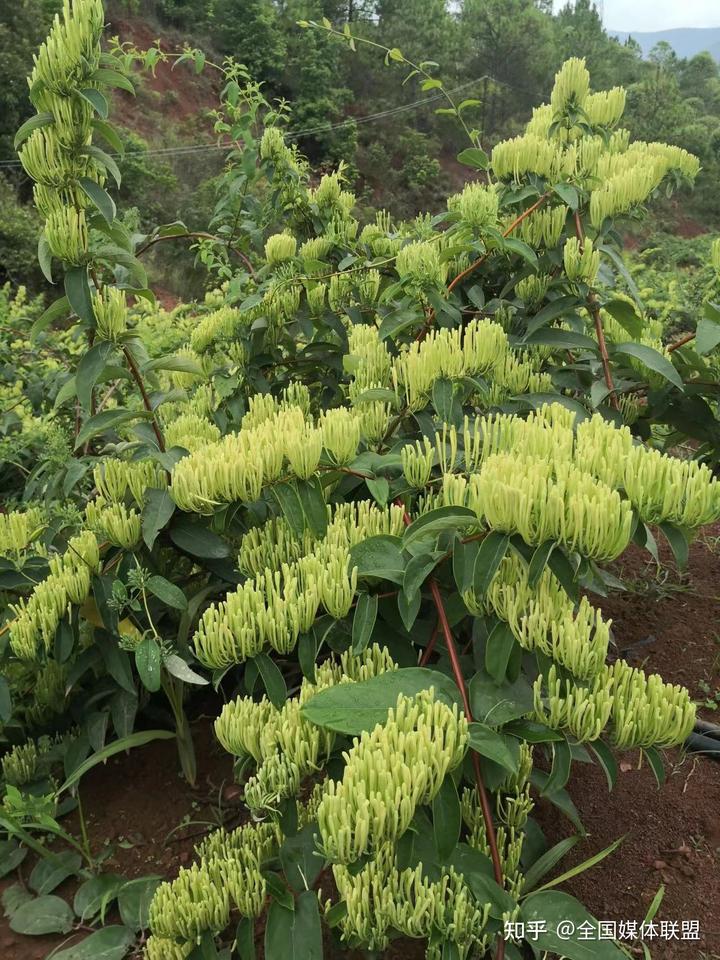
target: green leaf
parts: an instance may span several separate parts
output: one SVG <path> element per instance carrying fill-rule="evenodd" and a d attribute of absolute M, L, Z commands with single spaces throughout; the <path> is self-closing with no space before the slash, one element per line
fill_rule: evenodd
<path fill-rule="evenodd" d="M 371 494 L 378 505 L 384 508 L 388 502 L 390 489 L 389 482 L 386 477 L 377 477 L 375 478 L 367 478 L 365 482 L 368 490 Z"/>
<path fill-rule="evenodd" d="M 389 579 L 395 582 L 402 583 L 405 563 L 402 554 L 402 541 L 397 537 L 386 535 L 378 535 L 364 540 L 352 547 L 350 551 L 351 565 L 357 567 L 359 577 L 375 577 L 383 579 Z"/>
<path fill-rule="evenodd" d="M 572 331 L 558 328 L 547 328 L 538 331 L 527 337 L 524 342 L 529 345 L 541 345 L 548 346 L 555 350 L 587 350 L 593 352 L 598 352 L 598 342 L 589 336 Z"/>
<path fill-rule="evenodd" d="M 432 802 L 433 827 L 435 843 L 441 861 L 445 861 L 451 854 L 459 840 L 462 819 L 460 803 L 456 787 L 452 775 L 446 775 L 440 788 Z"/>
<path fill-rule="evenodd" d="M 579 198 L 577 189 L 572 184 L 562 182 L 554 185 L 553 190 L 572 211 L 577 210 L 579 205 Z"/>
<path fill-rule="evenodd" d="M 698 322 L 696 332 L 696 336 L 695 347 L 698 354 L 705 355 L 709 353 L 717 347 L 720 342 L 720 307 L 710 303 L 705 303 L 703 311 L 703 315 Z"/>
<path fill-rule="evenodd" d="M 406 547 L 425 538 L 433 538 L 442 532 L 447 531 L 465 530 L 479 527 L 479 521 L 477 515 L 468 508 L 457 506 L 445 506 L 431 510 L 417 518 L 406 528 L 403 537 L 403 545 Z"/>
<path fill-rule="evenodd" d="M 119 647 L 117 638 L 103 631 L 98 631 L 94 642 L 99 649 L 108 672 L 120 687 L 130 694 L 135 694 L 135 687 L 128 653 Z"/>
<path fill-rule="evenodd" d="M 460 539 L 456 539 L 453 546 L 453 554 L 452 558 L 453 574 L 458 591 L 462 594 L 472 589 L 474 565 L 480 546 L 479 542 L 475 540 L 465 543 Z"/>
<path fill-rule="evenodd" d="M 564 788 L 569 779 L 572 760 L 572 755 L 569 744 L 565 741 L 558 741 L 553 743 L 553 758 L 551 772 L 549 777 L 542 791 L 541 795 L 545 796 L 556 792 Z"/>
<path fill-rule="evenodd" d="M 164 603 L 171 607 L 179 610 L 183 610 L 187 609 L 187 600 L 182 590 L 176 585 L 159 575 L 152 575 L 147 582 L 147 587 L 150 592 Z"/>
<path fill-rule="evenodd" d="M 579 875 L 595 866 L 616 850 L 625 839 L 623 835 L 605 848 L 592 856 L 581 863 L 576 865 L 549 881 L 537 890 L 538 893 L 545 890 L 558 886 Z"/>
<path fill-rule="evenodd" d="M 301 537 L 306 527 L 306 518 L 301 499 L 294 484 L 290 483 L 281 483 L 271 487 L 271 491 L 278 503 L 283 514 L 294 534 Z"/>
<path fill-rule="evenodd" d="M 122 155 L 124 152 L 124 146 L 120 137 L 113 126 L 105 120 L 96 118 L 92 120 L 91 125 L 107 142 L 117 154 Z"/>
<path fill-rule="evenodd" d="M 493 727 L 501 726 L 509 721 L 523 717 L 532 712 L 534 704 L 533 689 L 522 676 L 512 683 L 508 683 L 498 686 L 488 674 L 478 672 L 471 680 L 469 692 L 473 716 L 483 723 Z"/>
<path fill-rule="evenodd" d="M 21 905 L 15 912 L 10 921 L 10 928 L 17 933 L 29 935 L 41 935 L 53 933 L 67 934 L 73 927 L 74 917 L 71 909 L 65 901 L 55 895 L 46 895 L 31 900 Z"/>
<path fill-rule="evenodd" d="M 660 528 L 664 534 L 671 548 L 678 567 L 679 571 L 684 571 L 687 567 L 689 556 L 689 540 L 684 530 L 678 526 L 668 522 L 664 522 L 660 524 Z"/>
<path fill-rule="evenodd" d="M 95 320 L 88 274 L 86 266 L 76 266 L 68 269 L 65 274 L 64 285 L 68 302 L 74 313 L 81 319 L 93 325 Z"/>
<path fill-rule="evenodd" d="M 272 902 L 268 911 L 265 935 L 265 960 L 323 960 L 322 936 L 318 900 L 316 892 L 309 890 L 300 894 L 296 901 L 294 910 L 290 910 L 276 901 Z"/>
<path fill-rule="evenodd" d="M 107 341 L 100 341 L 88 350 L 81 358 L 77 366 L 75 377 L 76 394 L 83 410 L 88 412 L 91 408 L 92 393 L 96 383 L 107 364 L 109 357 L 113 350 L 113 344 Z"/>
<path fill-rule="evenodd" d="M 89 440 L 95 436 L 107 432 L 127 423 L 140 419 L 149 419 L 151 415 L 144 411 L 132 410 L 120 407 L 115 409 L 104 410 L 87 419 L 81 428 L 76 439 L 75 449 L 79 449 Z"/>
<path fill-rule="evenodd" d="M 170 654 L 164 658 L 163 664 L 166 670 L 172 675 L 186 683 L 197 685 L 206 685 L 210 682 L 190 668 L 186 661 L 176 654 Z"/>
<path fill-rule="evenodd" d="M 372 595 L 362 592 L 358 594 L 352 627 L 352 653 L 358 655 L 366 649 L 371 638 L 377 617 L 378 607 L 378 595 Z"/>
<path fill-rule="evenodd" d="M 235 950 L 240 960 L 256 960 L 256 955 L 254 935 L 255 929 L 255 917 L 242 917 L 239 921 L 236 931 L 235 938 L 236 945 Z"/>
<path fill-rule="evenodd" d="M 543 572 L 548 564 L 551 555 L 556 545 L 555 541 L 546 541 L 536 548 L 530 561 L 528 569 L 528 584 L 531 589 L 535 589 L 539 582 Z"/>
<path fill-rule="evenodd" d="M 399 613 L 406 631 L 410 632 L 416 620 L 420 609 L 422 598 L 421 592 L 417 591 L 410 599 L 403 591 L 399 591 L 397 597 L 397 604 Z"/>
<path fill-rule="evenodd" d="M 581 940 L 582 933 L 579 929 L 584 924 L 589 924 L 591 929 L 597 930 L 597 922 L 581 903 L 567 894 L 555 891 L 532 893 L 522 904 L 522 919 L 527 924 L 534 922 L 546 932 L 538 933 L 537 939 L 533 939 L 533 945 L 537 950 L 551 951 L 570 960 L 625 960 L 625 955 L 612 941 Z M 563 922 L 572 924 L 574 932 L 569 941 L 557 935 L 558 925 L 563 930 Z"/>
<path fill-rule="evenodd" d="M 126 882 L 124 878 L 116 874 L 107 874 L 103 873 L 84 882 L 78 889 L 74 897 L 73 906 L 74 911 L 81 921 L 87 922 L 99 914 L 103 915 L 108 906 L 115 898 L 120 889 Z"/>
<path fill-rule="evenodd" d="M 403 580 L 403 593 L 407 598 L 411 598 L 420 592 L 422 586 L 434 569 L 438 562 L 439 556 L 434 551 L 431 553 L 421 553 L 411 558 L 408 563 L 405 572 Z"/>
<path fill-rule="evenodd" d="M 111 925 L 94 932 L 77 944 L 52 954 L 52 960 L 121 960 L 127 955 L 129 948 L 135 943 L 135 934 L 127 926 Z"/>
<path fill-rule="evenodd" d="M 637 313 L 633 305 L 622 299 L 614 299 L 605 304 L 604 308 L 626 331 L 633 339 L 640 339 L 643 333 L 644 323 L 642 318 Z"/>
<path fill-rule="evenodd" d="M 28 851 L 26 847 L 21 846 L 13 839 L 8 840 L 0 840 L 0 877 L 4 877 L 16 869 L 23 861 L 27 855 Z"/>
<path fill-rule="evenodd" d="M 79 95 L 89 103 L 100 117 L 101 119 L 106 120 L 109 112 L 108 102 L 104 95 L 98 90 L 94 88 L 85 88 L 78 91 Z"/>
<path fill-rule="evenodd" d="M 10 690 L 7 680 L 4 676 L 0 675 L 0 723 L 5 724 L 12 718 L 12 698 Z"/>
<path fill-rule="evenodd" d="M 113 221 L 116 215 L 116 207 L 113 200 L 104 188 L 94 181 L 88 178 L 81 177 L 77 180 L 79 185 L 96 207 L 105 221 L 109 224 Z"/>
<path fill-rule="evenodd" d="M 486 153 L 482 150 L 478 148 L 473 147 L 471 148 L 466 148 L 457 155 L 458 162 L 462 164 L 478 170 L 486 170 L 489 165 L 489 159 Z"/>
<path fill-rule="evenodd" d="M 485 654 L 485 666 L 487 671 L 497 684 L 502 684 L 506 677 L 510 659 L 517 642 L 508 624 L 500 620 L 494 627 L 487 639 Z"/>
<path fill-rule="evenodd" d="M 147 690 L 151 692 L 156 692 L 160 689 L 161 683 L 162 653 L 154 636 L 146 635 L 135 650 L 135 662 L 139 677 Z"/>
<path fill-rule="evenodd" d="M 666 777 L 665 766 L 661 755 L 657 748 L 651 746 L 643 748 L 642 752 L 649 764 L 657 781 L 658 787 L 662 787 Z"/>
<path fill-rule="evenodd" d="M 609 791 L 612 791 L 617 779 L 618 771 L 618 764 L 612 751 L 604 741 L 597 740 L 589 744 L 590 748 L 597 758 L 606 775 Z"/>
<path fill-rule="evenodd" d="M 377 723 L 385 723 L 389 709 L 395 707 L 400 694 L 410 697 L 433 686 L 437 698 L 448 704 L 459 703 L 459 696 L 454 681 L 446 675 L 431 669 L 416 667 L 409 667 L 385 673 L 366 681 L 343 684 L 328 688 L 314 695 L 301 708 L 302 717 L 315 724 L 338 732 L 354 735 L 373 728 Z"/>
<path fill-rule="evenodd" d="M 134 87 L 131 81 L 119 71 L 105 68 L 98 68 L 92 75 L 91 79 L 101 85 L 118 88 L 122 89 L 134 95 L 135 93 Z"/>
<path fill-rule="evenodd" d="M 166 525 L 175 511 L 175 504 L 166 489 L 149 488 L 144 495 L 146 500 L 142 516 L 142 529 L 143 539 L 149 549 L 152 549 L 159 533 Z"/>
<path fill-rule="evenodd" d="M 164 740 L 175 738 L 175 732 L 165 730 L 148 730 L 134 733 L 128 736 L 113 742 L 78 765 L 72 773 L 56 792 L 57 797 L 72 787 L 91 769 L 115 755 L 135 747 L 143 746 L 155 740 Z"/>
<path fill-rule="evenodd" d="M 525 874 L 525 881 L 523 889 L 528 892 L 532 891 L 543 877 L 553 869 L 579 841 L 580 837 L 576 835 L 561 840 L 537 859 L 528 869 Z"/>
<path fill-rule="evenodd" d="M 20 126 L 15 135 L 14 142 L 14 150 L 16 151 L 35 130 L 54 123 L 55 119 L 53 114 L 49 112 L 41 112 L 31 117 Z"/>
<path fill-rule="evenodd" d="M 118 894 L 118 905 L 122 922 L 133 931 L 138 931 L 147 929 L 149 925 L 149 908 L 154 894 L 161 881 L 161 877 L 149 876 L 132 880 L 126 883 L 120 890 Z"/>
<path fill-rule="evenodd" d="M 80 855 L 71 851 L 61 851 L 51 858 L 39 860 L 31 872 L 28 882 L 29 887 L 38 895 L 49 894 L 69 877 L 75 875 L 79 870 L 82 864 L 82 859 Z"/>
<path fill-rule="evenodd" d="M 528 321 L 527 328 L 526 337 L 530 336 L 538 330 L 555 320 L 572 313 L 577 309 L 578 303 L 577 298 L 570 296 L 565 296 L 552 301 L 542 308 L 532 319 Z"/>
<path fill-rule="evenodd" d="M 496 731 L 485 724 L 474 722 L 469 725 L 469 739 L 470 745 L 477 753 L 497 763 L 512 774 L 516 774 L 519 768 L 520 754 L 520 748 L 519 741 Z"/>
<path fill-rule="evenodd" d="M 38 261 L 43 274 L 50 284 L 54 283 L 52 275 L 52 253 L 48 242 L 45 233 L 41 233 L 38 242 Z"/>
<path fill-rule="evenodd" d="M 509 547 L 510 539 L 508 535 L 493 531 L 486 536 L 482 541 L 476 557 L 473 572 L 473 592 L 478 599 L 484 597 Z"/>
<path fill-rule="evenodd" d="M 315 476 L 306 481 L 302 481 L 297 484 L 297 490 L 308 525 L 315 536 L 320 537 L 324 536 L 327 530 L 328 522 L 328 516 L 327 507 L 320 478 Z"/>
<path fill-rule="evenodd" d="M 683 391 L 683 382 L 679 374 L 671 362 L 664 356 L 656 350 L 646 345 L 637 343 L 623 343 L 612 345 L 613 354 L 633 357 L 638 360 L 649 369 L 659 374 L 666 380 Z"/>
<path fill-rule="evenodd" d="M 287 689 L 284 678 L 280 670 L 273 660 L 265 653 L 260 653 L 253 658 L 264 684 L 269 700 L 277 709 L 281 709 L 287 700 Z"/>
<path fill-rule="evenodd" d="M 316 823 L 309 823 L 295 835 L 286 837 L 280 849 L 280 859 L 286 879 L 294 891 L 300 892 L 311 888 L 322 870 L 324 865 L 323 857 L 317 855 L 317 845 L 316 836 L 318 829 Z"/>
<path fill-rule="evenodd" d="M 100 148 L 91 145 L 87 147 L 82 151 L 93 158 L 100 163 L 113 178 L 118 188 L 120 187 L 122 178 L 119 167 L 113 158 Z"/>
<path fill-rule="evenodd" d="M 225 541 L 203 524 L 183 515 L 176 517 L 169 529 L 170 538 L 177 547 L 192 556 L 204 559 L 224 559 L 230 556 L 230 547 Z"/>

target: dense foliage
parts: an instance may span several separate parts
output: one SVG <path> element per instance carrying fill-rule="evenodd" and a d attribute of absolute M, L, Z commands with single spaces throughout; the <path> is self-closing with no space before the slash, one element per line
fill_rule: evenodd
<path fill-rule="evenodd" d="M 619 751 L 638 749 L 660 779 L 663 748 L 681 745 L 693 728 L 696 710 L 687 690 L 607 657 L 612 627 L 590 600 L 614 581 L 606 566 L 634 542 L 654 553 L 661 531 L 682 567 L 694 531 L 719 517 L 717 381 L 713 354 L 720 342 L 720 309 L 713 305 L 720 273 L 720 243 L 709 252 L 700 295 L 703 315 L 682 346 L 668 348 L 621 255 L 617 225 L 662 192 L 682 189 L 698 175 L 699 160 L 679 146 L 634 140 L 623 126 L 625 89 L 592 92 L 585 62 L 570 57 L 557 73 L 550 96 L 518 136 L 497 143 L 488 158 L 452 96 L 447 109 L 470 139 L 460 158 L 482 177 L 448 199 L 444 212 L 398 222 L 384 211 L 362 227 L 342 166 L 318 178 L 286 134 L 290 111 L 269 101 L 245 68 L 227 60 L 216 131 L 232 141 L 211 224 L 196 240 L 213 284 L 202 303 L 161 310 L 138 256 L 151 245 L 189 236 L 182 222 L 150 228 L 120 219 L 113 196 L 122 174 L 106 146 L 123 149 L 108 118 L 110 89 L 130 87 L 130 68 L 161 56 L 126 46 L 101 51 L 104 12 L 100 0 L 66 0 L 30 75 L 33 114 L 15 138 L 42 222 L 40 268 L 65 290 L 46 310 L 3 287 L 0 317 L 15 339 L 1 369 L 4 512 L 0 516 L 2 784 L 3 863 L 15 867 L 30 848 L 60 876 L 99 868 L 95 858 L 60 825 L 87 771 L 113 753 L 174 735 L 186 779 L 197 776 L 190 724 L 194 688 L 212 685 L 226 697 L 213 728 L 230 755 L 250 818 L 241 828 L 211 833 L 175 880 L 158 885 L 144 920 L 94 932 L 123 956 L 148 924 L 148 960 L 254 954 L 255 919 L 265 914 L 265 957 L 323 957 L 324 936 L 377 953 L 399 936 L 424 941 L 429 957 L 523 956 L 519 923 L 552 916 L 591 921 L 582 905 L 543 880 L 572 842 L 547 850 L 532 811 L 539 791 L 582 833 L 582 823 L 565 790 L 575 760 L 599 762 L 613 787 Z M 70 907 L 44 887 L 39 897 L 11 900 L 11 924 L 23 932 L 68 932 L 75 922 Z M 297 48 L 365 47 L 354 32 L 307 20 Z M 532 945 L 576 959 L 589 956 L 582 940 L 560 944 L 548 929 Z M 413 64 L 393 45 L 386 56 L 427 85 L 433 64 Z M 63 860 L 38 839 L 48 832 L 69 845 Z M 625 955 L 606 940 L 591 954 L 603 960 Z M 110 882 L 92 916 L 124 892 Z M 202 70 L 205 57 L 189 50 L 180 57 Z M 672 456 L 679 442 L 691 446 L 693 457 Z"/>

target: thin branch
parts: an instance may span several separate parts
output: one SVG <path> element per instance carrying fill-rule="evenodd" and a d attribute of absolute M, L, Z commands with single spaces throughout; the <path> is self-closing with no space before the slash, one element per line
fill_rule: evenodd
<path fill-rule="evenodd" d="M 695 339 L 697 333 L 693 332 L 685 335 L 677 341 L 667 347 L 668 352 L 672 352 L 676 350 Z"/>
<path fill-rule="evenodd" d="M 610 395 L 610 402 L 614 409 L 619 410 L 619 403 L 614 384 L 600 310 L 600 305 L 596 294 L 592 290 L 588 293 L 587 302 L 588 308 L 593 319 L 601 357 L 605 382 Z M 576 210 L 574 215 L 576 230 L 576 234 L 582 251 L 585 239 L 579 211 Z"/>
<path fill-rule="evenodd" d="M 130 351 L 127 346 L 123 346 L 123 352 L 133 377 L 140 391 L 146 411 L 150 413 L 152 417 L 151 423 L 161 452 L 165 452 L 165 442 L 143 380 L 140 372 Z"/>
<path fill-rule="evenodd" d="M 135 256 L 139 257 L 156 244 L 165 241 L 187 239 L 208 239 L 221 243 L 225 242 L 222 239 L 210 233 L 199 231 L 164 236 L 160 236 L 153 238 L 135 252 Z M 242 251 L 228 243 L 226 246 L 234 252 L 243 262 L 250 275 L 255 278 L 255 271 L 249 259 Z"/>

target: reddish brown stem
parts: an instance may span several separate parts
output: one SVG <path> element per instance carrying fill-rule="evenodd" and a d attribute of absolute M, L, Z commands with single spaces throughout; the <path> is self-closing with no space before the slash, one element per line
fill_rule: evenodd
<path fill-rule="evenodd" d="M 146 411 L 150 413 L 152 417 L 151 423 L 161 452 L 165 452 L 165 442 L 154 412 L 141 375 L 130 350 L 125 346 L 123 349 L 123 353 L 130 369 L 132 375 L 140 391 Z"/>
<path fill-rule="evenodd" d="M 668 352 L 672 352 L 677 349 L 692 341 L 696 337 L 696 333 L 694 332 L 685 335 L 677 341 L 672 344 L 668 346 Z"/>
<path fill-rule="evenodd" d="M 453 635 L 449 623 L 440 591 L 436 581 L 432 576 L 428 581 L 437 613 L 438 622 L 444 637 L 455 681 L 461 696 L 463 707 L 468 723 L 473 722 L 473 717 L 468 692 Z M 483 779 L 477 752 L 471 749 L 471 758 L 492 862 L 495 879 L 500 887 L 504 887 L 504 879 L 490 803 Z M 505 953 L 505 942 L 500 934 L 498 941 L 495 960 L 503 960 Z M 406 510 L 403 519 L 407 527 L 412 521 Z"/>
<path fill-rule="evenodd" d="M 501 235 L 506 238 L 529 216 L 547 200 L 550 194 L 546 192 L 534 204 L 517 217 Z M 446 289 L 448 293 L 486 261 L 490 252 L 488 251 L 478 258 L 452 280 Z M 416 337 L 416 341 L 422 341 L 434 323 L 435 317 L 435 311 L 431 309 L 427 315 L 425 324 Z"/>
<path fill-rule="evenodd" d="M 588 308 L 593 319 L 601 357 L 605 382 L 610 395 L 610 402 L 614 409 L 619 410 L 619 401 L 616 394 L 602 321 L 599 302 L 594 291 L 590 291 L 587 298 Z M 574 215 L 577 237 L 582 250 L 585 238 L 579 211 L 576 210 Z"/>

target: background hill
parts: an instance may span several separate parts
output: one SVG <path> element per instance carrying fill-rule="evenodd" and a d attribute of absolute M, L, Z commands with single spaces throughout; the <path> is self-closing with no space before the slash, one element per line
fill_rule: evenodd
<path fill-rule="evenodd" d="M 644 57 L 646 57 L 657 43 L 668 42 L 679 58 L 688 58 L 704 52 L 709 52 L 716 60 L 720 61 L 720 26 L 712 28 L 686 28 L 661 31 L 637 32 L 609 31 L 610 35 L 617 37 L 624 44 L 630 37 L 640 45 Z"/>

